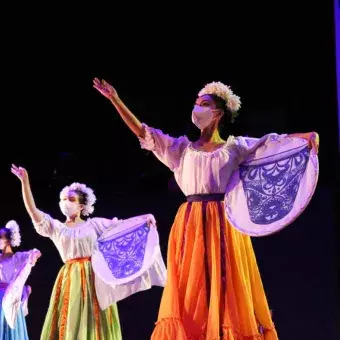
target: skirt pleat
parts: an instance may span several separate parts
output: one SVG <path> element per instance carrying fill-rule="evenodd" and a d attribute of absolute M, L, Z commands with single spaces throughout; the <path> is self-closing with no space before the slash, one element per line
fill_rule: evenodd
<path fill-rule="evenodd" d="M 169 238 L 167 264 L 168 275 L 162 298 L 158 319 L 151 340 L 215 340 L 219 339 L 232 340 L 277 340 L 278 337 L 272 321 L 250 237 L 240 233 L 230 225 L 225 216 L 222 202 L 187 202 L 181 206 L 176 216 Z"/>
<path fill-rule="evenodd" d="M 61 269 L 55 283 L 52 294 L 48 311 L 46 317 L 41 335 L 41 340 L 121 340 L 121 332 L 117 306 L 115 304 L 103 311 L 100 309 L 95 291 L 94 276 L 91 263 L 89 259 L 78 259 L 67 262 Z"/>

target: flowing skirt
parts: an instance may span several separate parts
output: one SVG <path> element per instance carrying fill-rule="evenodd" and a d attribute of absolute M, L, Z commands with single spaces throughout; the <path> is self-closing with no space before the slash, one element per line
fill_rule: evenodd
<path fill-rule="evenodd" d="M 14 329 L 10 328 L 5 318 L 2 306 L 2 304 L 1 303 L 0 312 L 0 340 L 27 340 L 29 339 L 27 331 L 26 323 L 24 315 L 22 308 L 21 307 L 17 316 L 15 325 Z M 0 301 L 2 302 L 3 297 L 5 293 L 5 289 L 0 288 Z"/>
<path fill-rule="evenodd" d="M 232 340 L 277 340 L 278 337 L 272 321 L 250 237 L 240 233 L 230 225 L 225 216 L 223 202 L 219 201 L 195 201 L 182 204 L 177 214 L 169 237 L 167 264 L 168 276 L 162 299 L 157 322 L 151 340 L 215 340 L 219 339 Z"/>
<path fill-rule="evenodd" d="M 61 269 L 58 275 L 52 294 L 49 307 L 44 324 L 40 340 L 122 340 L 117 306 L 113 305 L 103 311 L 100 309 L 96 295 L 94 281 L 94 275 L 91 263 L 89 258 L 69 260 Z"/>

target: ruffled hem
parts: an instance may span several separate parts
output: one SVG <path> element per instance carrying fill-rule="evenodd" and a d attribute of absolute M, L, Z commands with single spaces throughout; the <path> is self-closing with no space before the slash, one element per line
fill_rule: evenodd
<path fill-rule="evenodd" d="M 278 340 L 277 333 L 275 329 L 276 328 L 264 329 L 263 335 L 259 333 L 251 335 L 243 335 L 238 331 L 229 326 L 223 326 L 223 336 L 214 338 L 207 339 L 204 333 L 197 335 L 187 334 L 181 321 L 179 318 L 171 317 L 167 318 L 163 318 L 156 322 L 156 326 L 154 330 L 152 335 L 151 340 Z"/>
<path fill-rule="evenodd" d="M 180 319 L 175 317 L 171 317 L 169 318 L 164 318 L 156 322 L 156 326 L 151 337 L 151 340 L 188 340 L 191 338 L 188 338 L 185 331 L 182 323 Z"/>
<path fill-rule="evenodd" d="M 223 337 L 221 338 L 211 339 L 214 340 L 278 340 L 277 332 L 276 332 L 275 328 L 267 329 L 264 330 L 263 334 L 257 333 L 258 334 L 248 335 L 243 335 L 238 331 L 229 326 L 223 326 Z"/>
<path fill-rule="evenodd" d="M 278 340 L 278 336 L 276 331 L 275 328 L 270 328 L 272 329 L 265 329 L 264 332 L 264 340 Z"/>

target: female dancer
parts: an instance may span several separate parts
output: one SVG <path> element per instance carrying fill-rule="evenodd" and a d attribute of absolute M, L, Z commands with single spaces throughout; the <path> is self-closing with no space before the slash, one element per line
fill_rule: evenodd
<path fill-rule="evenodd" d="M 222 117 L 231 123 L 236 117 L 241 104 L 239 97 L 234 94 L 229 87 L 219 82 L 207 84 L 199 93 L 192 115 L 192 121 L 201 131 L 201 137 L 195 142 L 190 142 L 187 137 L 174 138 L 142 123 L 132 114 L 119 97 L 115 89 L 109 84 L 96 78 L 93 85 L 101 94 L 110 100 L 126 124 L 140 140 L 142 148 L 152 151 L 156 157 L 173 171 L 180 188 L 187 197 L 187 202 L 180 207 L 171 230 L 169 239 L 167 263 L 168 276 L 161 303 L 158 320 L 152 336 L 152 340 L 221 339 L 243 339 L 252 340 L 259 339 L 274 340 L 278 337 L 273 324 L 251 242 L 250 237 L 232 227 L 224 212 L 223 200 L 227 185 L 234 170 L 267 139 L 260 140 L 229 136 L 227 142 L 220 137 L 218 128 Z M 317 147 L 314 133 L 294 135 L 310 140 L 314 147 Z"/>
<path fill-rule="evenodd" d="M 143 220 L 151 227 L 155 225 L 154 217 L 150 214 L 122 221 L 98 218 L 83 220 L 81 216 L 87 216 L 93 212 L 96 198 L 92 190 L 83 184 L 75 183 L 63 189 L 60 194 L 60 209 L 66 217 L 66 222 L 61 222 L 40 211 L 36 207 L 30 187 L 29 178 L 26 170 L 13 165 L 11 171 L 21 180 L 24 203 L 36 230 L 40 235 L 50 238 L 56 246 L 65 264 L 61 269 L 58 276 L 51 296 L 50 303 L 41 336 L 41 340 L 52 340 L 56 339 L 71 340 L 77 339 L 96 340 L 116 340 L 121 339 L 121 332 L 116 302 L 121 299 L 138 291 L 150 288 L 154 284 L 164 285 L 165 275 L 165 267 L 160 252 L 156 252 L 149 265 L 140 271 L 140 276 L 136 270 L 133 279 L 129 280 L 128 274 L 137 266 L 134 261 L 138 262 L 142 258 L 132 257 L 137 251 L 137 247 L 127 256 L 119 257 L 119 251 L 124 252 L 123 247 L 114 253 L 106 254 L 99 252 L 100 245 L 98 241 L 103 235 L 105 240 L 112 230 L 120 229 L 119 238 L 124 239 L 120 226 L 131 226 Z M 126 279 L 123 286 L 109 285 L 108 278 L 114 271 L 116 275 L 119 268 L 119 279 Z M 118 245 L 111 240 L 109 245 L 104 245 L 104 250 L 110 249 L 117 250 Z M 129 260 L 127 269 L 124 273 L 124 260 Z"/>
<path fill-rule="evenodd" d="M 18 247 L 21 242 L 21 238 L 18 224 L 14 221 L 9 221 L 4 228 L 0 228 L 0 248 L 1 252 L 0 263 L 0 299 L 1 303 L 0 312 L 0 340 L 27 340 L 28 336 L 26 327 L 25 316 L 28 312 L 27 307 L 27 302 L 30 291 L 30 287 L 24 285 L 29 274 L 32 266 L 34 266 L 37 260 L 42 254 L 36 249 L 25 252 L 13 252 L 12 247 Z"/>

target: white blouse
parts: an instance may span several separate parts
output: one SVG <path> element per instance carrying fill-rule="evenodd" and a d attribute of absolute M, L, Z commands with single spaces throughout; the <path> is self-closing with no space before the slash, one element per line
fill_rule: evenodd
<path fill-rule="evenodd" d="M 186 136 L 175 138 L 165 134 L 160 130 L 149 127 L 143 123 L 145 130 L 145 138 L 140 138 L 141 148 L 152 151 L 157 158 L 174 172 L 175 178 L 181 190 L 186 196 L 196 194 L 211 194 L 220 193 L 224 194 L 228 183 L 232 174 L 242 161 L 266 141 L 269 135 L 259 138 L 238 137 L 230 136 L 224 145 L 220 148 L 212 152 L 206 152 L 194 149 L 192 144 Z M 278 134 L 269 134 L 273 136 Z"/>
<path fill-rule="evenodd" d="M 75 227 L 70 227 L 46 214 L 41 212 L 43 217 L 39 223 L 33 223 L 36 230 L 40 235 L 51 239 L 57 248 L 64 263 L 72 259 L 87 257 L 91 257 L 91 261 L 95 276 L 95 288 L 99 304 L 102 310 L 106 309 L 110 305 L 140 291 L 148 289 L 155 285 L 164 287 L 166 278 L 166 270 L 159 245 L 158 236 L 146 244 L 142 267 L 134 277 L 127 277 L 123 284 L 115 284 L 113 275 L 103 255 L 99 249 L 98 242 L 100 238 L 109 239 L 116 235 L 120 237 L 124 237 L 124 229 L 128 233 L 132 226 L 138 226 L 143 220 L 144 224 L 150 217 L 152 222 L 155 225 L 154 217 L 150 214 L 138 216 L 125 220 L 98 218 L 90 218 Z M 129 255 L 133 261 L 134 252 Z M 153 234 L 157 233 L 155 227 L 153 227 Z"/>
<path fill-rule="evenodd" d="M 54 219 L 48 214 L 41 212 L 43 217 L 39 223 L 33 223 L 36 230 L 41 236 L 48 237 L 51 239 L 57 248 L 64 263 L 69 260 L 77 258 L 91 257 L 95 249 L 97 240 L 104 231 L 118 224 L 119 220 L 116 218 L 111 219 L 113 220 L 102 218 L 91 218 L 74 227 L 70 227 L 58 220 Z"/>

